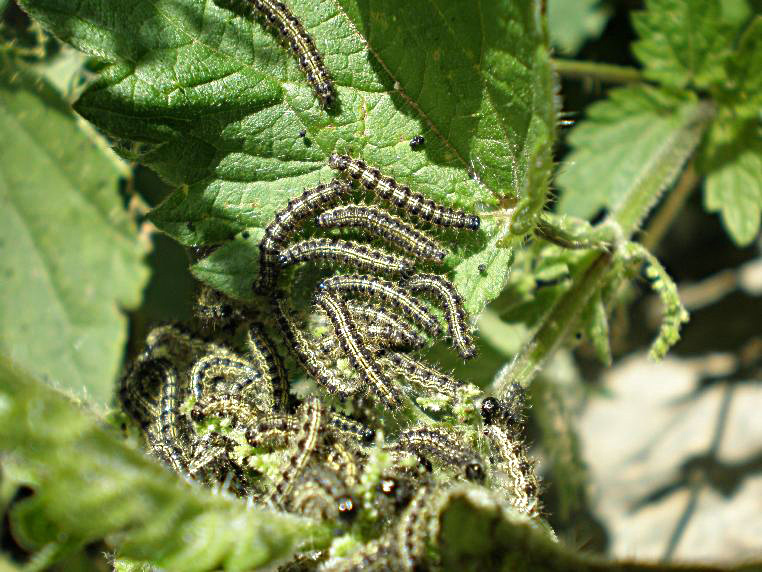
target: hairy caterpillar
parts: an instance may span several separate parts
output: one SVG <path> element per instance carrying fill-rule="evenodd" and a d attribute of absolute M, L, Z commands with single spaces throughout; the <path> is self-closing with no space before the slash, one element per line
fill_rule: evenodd
<path fill-rule="evenodd" d="M 468 321 L 463 304 L 463 300 L 452 282 L 439 275 L 433 274 L 418 274 L 411 277 L 404 282 L 404 286 L 414 292 L 427 291 L 435 295 L 444 307 L 446 320 L 448 325 L 448 332 L 454 346 L 462 358 L 466 360 L 475 357 L 477 352 L 475 344 L 467 329 Z"/>
<path fill-rule="evenodd" d="M 382 238 L 389 243 L 421 259 L 441 263 L 444 259 L 447 253 L 439 244 L 407 223 L 383 210 L 372 206 L 352 205 L 345 205 L 321 213 L 316 219 L 317 225 L 323 228 L 361 228 Z"/>
<path fill-rule="evenodd" d="M 403 353 L 397 352 L 384 352 L 380 354 L 383 360 L 387 361 L 396 369 L 403 374 L 405 380 L 427 391 L 434 393 L 440 393 L 453 398 L 456 396 L 458 388 L 461 384 L 453 378 Z"/>
<path fill-rule="evenodd" d="M 321 434 L 321 427 L 324 422 L 324 408 L 318 397 L 310 397 L 302 405 L 298 413 L 300 417 L 300 426 L 297 434 L 295 449 L 286 466 L 281 472 L 280 478 L 268 499 L 273 504 L 280 505 L 285 497 L 290 491 L 294 483 L 294 479 L 303 471 L 317 447 Z"/>
<path fill-rule="evenodd" d="M 334 204 L 352 191 L 350 185 L 339 179 L 335 179 L 327 184 L 321 184 L 311 189 L 306 190 L 298 197 L 290 199 L 286 207 L 275 214 L 275 219 L 266 227 L 264 235 L 259 245 L 260 255 L 260 276 L 254 286 L 255 290 L 261 293 L 268 293 L 275 285 L 279 271 L 278 256 L 286 241 L 298 228 L 301 223 L 321 209 Z"/>
<path fill-rule="evenodd" d="M 400 405 L 401 399 L 399 391 L 390 379 L 384 374 L 358 334 L 356 327 L 343 300 L 327 291 L 321 291 L 315 297 L 315 303 L 325 311 L 333 325 L 335 333 L 343 350 L 353 366 L 360 374 L 363 379 L 379 397 L 386 406 L 393 407 Z"/>
<path fill-rule="evenodd" d="M 314 339 L 310 339 L 306 333 L 295 323 L 282 293 L 273 297 L 273 308 L 277 322 L 289 347 L 293 351 L 302 367 L 322 386 L 343 400 L 359 391 L 358 385 L 340 376 L 324 362 L 323 357 Z"/>
<path fill-rule="evenodd" d="M 251 0 L 253 7 L 263 16 L 267 25 L 273 27 L 284 40 L 295 55 L 300 66 L 322 105 L 327 108 L 331 106 L 334 100 L 334 89 L 330 75 L 311 37 L 305 30 L 302 24 L 290 11 L 284 3 L 276 0 Z"/>
<path fill-rule="evenodd" d="M 475 215 L 470 215 L 458 210 L 440 205 L 418 193 L 412 193 L 409 187 L 399 184 L 392 178 L 384 175 L 376 168 L 367 166 L 365 162 L 359 159 L 354 159 L 347 155 L 333 154 L 329 160 L 329 165 L 354 179 L 359 180 L 365 188 L 374 192 L 381 198 L 390 201 L 398 207 L 433 224 L 440 226 L 471 230 L 478 230 L 480 226 L 480 218 Z"/>
<path fill-rule="evenodd" d="M 480 481 L 484 479 L 484 466 L 483 462 L 476 453 L 462 445 L 460 440 L 441 429 L 433 427 L 417 427 L 403 431 L 399 436 L 395 448 L 401 450 L 419 454 L 430 454 L 449 466 L 462 469 L 466 478 L 473 481 Z"/>
<path fill-rule="evenodd" d="M 324 260 L 358 268 L 366 271 L 387 274 L 396 274 L 409 275 L 412 270 L 412 264 L 405 258 L 389 254 L 362 244 L 348 241 L 318 238 L 304 240 L 282 251 L 278 258 L 280 265 L 284 267 L 300 262 L 314 260 Z"/>
<path fill-rule="evenodd" d="M 252 361 L 256 369 L 264 373 L 264 377 L 269 380 L 272 388 L 273 402 L 273 408 L 277 411 L 287 409 L 289 393 L 289 387 L 286 372 L 281 358 L 277 352 L 274 345 L 260 325 L 252 323 L 248 328 L 246 341 Z"/>
<path fill-rule="evenodd" d="M 318 289 L 331 292 L 362 294 L 371 297 L 379 298 L 391 304 L 411 320 L 425 329 L 435 337 L 441 335 L 441 326 L 437 320 L 424 305 L 416 300 L 405 290 L 388 281 L 381 280 L 365 275 L 341 275 L 327 278 L 321 282 Z"/>

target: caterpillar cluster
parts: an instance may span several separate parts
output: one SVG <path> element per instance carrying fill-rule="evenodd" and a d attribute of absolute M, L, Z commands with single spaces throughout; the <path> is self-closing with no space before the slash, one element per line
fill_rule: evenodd
<path fill-rule="evenodd" d="M 435 232 L 439 229 L 478 231 L 480 217 L 432 201 L 359 159 L 335 154 L 327 162 L 338 176 L 291 199 L 266 228 L 259 245 L 259 272 L 253 283 L 258 306 L 247 306 L 205 286 L 199 294 L 192 323 L 160 325 L 149 332 L 143 350 L 125 371 L 116 396 L 124 412 L 139 429 L 149 452 L 173 471 L 198 484 L 228 491 L 254 505 L 328 522 L 337 537 L 352 536 L 359 550 L 338 559 L 329 548 L 297 555 L 280 570 L 358 571 L 365 570 L 437 570 L 437 529 L 448 499 L 462 491 L 476 491 L 503 506 L 539 519 L 539 483 L 523 437 L 523 394 L 517 386 L 508 396 L 473 401 L 479 390 L 425 362 L 417 352 L 444 336 L 464 361 L 476 356 L 476 348 L 460 291 L 439 271 L 449 253 Z M 249 5 L 292 51 L 321 104 L 327 110 L 337 101 L 333 82 L 313 39 L 287 6 L 278 0 L 247 0 Z M 290 356 L 317 387 L 294 384 L 300 377 L 290 372 Z M 423 135 L 410 140 L 412 150 L 424 145 Z"/>
<path fill-rule="evenodd" d="M 271 297 L 273 311 L 289 348 L 305 371 L 325 390 L 341 400 L 368 395 L 393 411 L 403 405 L 406 393 L 399 387 L 404 379 L 408 389 L 455 398 L 459 382 L 406 354 L 424 345 L 426 337 L 435 338 L 443 334 L 442 325 L 425 300 L 435 303 L 442 311 L 452 346 L 464 360 L 474 358 L 476 350 L 463 300 L 453 283 L 442 275 L 414 270 L 417 264 L 440 265 L 448 253 L 436 239 L 403 218 L 374 205 L 348 202 L 359 192 L 352 187 L 352 181 L 361 181 L 361 191 L 371 191 L 377 199 L 390 203 L 409 219 L 419 219 L 436 227 L 477 230 L 480 218 L 435 203 L 357 159 L 335 155 L 328 162 L 349 180 L 337 179 L 308 190 L 290 200 L 284 209 L 276 213 L 260 242 L 260 274 L 254 285 L 255 290 Z M 282 278 L 286 269 L 304 263 L 315 263 L 334 268 L 360 270 L 361 274 L 339 274 L 325 277 L 314 292 L 313 309 L 325 317 L 328 332 L 318 340 L 296 313 Z M 364 237 L 379 240 L 399 254 L 344 238 L 307 236 L 312 231 L 342 232 L 346 229 L 362 232 Z M 342 358 L 350 362 L 351 372 L 336 366 Z"/>
<path fill-rule="evenodd" d="M 372 566 L 403 570 L 435 565 L 427 548 L 441 504 L 438 500 L 459 483 L 478 487 L 490 485 L 513 506 L 532 516 L 538 512 L 537 481 L 520 434 L 523 425 L 521 392 L 509 405 L 488 397 L 481 405 L 482 429 L 488 448 L 476 433 L 456 429 L 446 423 L 414 424 L 384 439 L 370 419 L 362 421 L 332 410 L 315 394 L 299 400 L 289 392 L 289 377 L 266 325 L 252 318 L 252 313 L 206 288 L 199 297 L 196 325 L 165 324 L 149 331 L 144 348 L 120 380 L 118 399 L 124 411 L 141 430 L 150 452 L 178 474 L 211 487 L 222 487 L 252 503 L 334 523 L 343 534 L 372 532 L 373 538 L 349 558 L 329 560 L 327 552 L 317 556 L 320 571 L 359 570 Z M 352 314 L 399 333 L 406 342 L 416 338 L 391 316 L 374 308 L 321 291 L 319 301 L 338 321 Z M 420 385 L 456 391 L 457 383 L 404 353 L 390 350 L 373 357 L 386 369 L 390 363 L 419 378 Z M 339 337 L 337 348 L 323 348 L 320 352 L 348 351 Z M 212 328 L 209 316 L 215 316 L 219 327 Z"/>

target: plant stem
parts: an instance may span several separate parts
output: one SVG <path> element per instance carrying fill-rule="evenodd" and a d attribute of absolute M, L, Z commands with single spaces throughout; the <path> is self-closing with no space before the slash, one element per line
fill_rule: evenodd
<path fill-rule="evenodd" d="M 551 63 L 554 69 L 563 77 L 568 78 L 590 79 L 613 83 L 630 83 L 639 82 L 643 79 L 640 71 L 634 68 L 609 64 L 605 64 L 575 60 L 559 59 L 552 59 Z"/>
<path fill-rule="evenodd" d="M 517 383 L 526 387 L 545 364 L 569 333 L 577 324 L 578 315 L 598 288 L 602 279 L 609 269 L 611 254 L 607 252 L 602 253 L 592 252 L 578 266 L 579 271 L 570 290 L 560 297 L 546 315 L 540 327 L 517 355 L 512 364 L 494 384 L 495 393 L 499 396 L 506 394 L 512 384 Z"/>
<path fill-rule="evenodd" d="M 526 387 L 555 351 L 563 342 L 570 331 L 577 326 L 580 314 L 590 300 L 608 281 L 612 252 L 590 252 L 576 267 L 571 287 L 556 302 L 544 317 L 532 336 L 515 357 L 511 365 L 500 371 L 492 387 L 498 397 L 504 396 L 514 382 Z M 619 241 L 627 241 L 639 228 L 643 220 L 666 188 L 670 186 L 698 145 L 708 124 L 713 116 L 713 106 L 707 102 L 701 102 L 686 112 L 682 124 L 664 144 L 662 151 L 654 156 L 646 174 L 634 181 L 623 199 L 603 224 L 619 229 Z"/>
<path fill-rule="evenodd" d="M 674 189 L 668 196 L 651 221 L 646 229 L 642 243 L 646 249 L 653 250 L 660 242 L 674 219 L 681 210 L 689 197 L 699 182 L 699 177 L 695 168 L 695 161 L 691 161 L 683 172 Z"/>

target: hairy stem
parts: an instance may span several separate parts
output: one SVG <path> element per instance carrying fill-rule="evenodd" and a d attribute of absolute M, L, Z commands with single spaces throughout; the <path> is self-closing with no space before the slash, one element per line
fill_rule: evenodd
<path fill-rule="evenodd" d="M 691 161 L 683 172 L 674 189 L 669 195 L 651 221 L 646 229 L 642 244 L 647 250 L 653 250 L 661 241 L 672 222 L 682 209 L 686 201 L 696 187 L 700 179 L 696 171 L 694 161 Z"/>
<path fill-rule="evenodd" d="M 577 265 L 570 289 L 563 294 L 545 316 L 531 337 L 515 357 L 512 363 L 498 374 L 493 387 L 496 394 L 501 397 L 509 390 L 512 382 L 527 386 L 578 323 L 581 312 L 595 293 L 605 286 L 610 277 L 609 271 L 613 253 L 605 252 L 591 252 Z M 642 222 L 661 195 L 679 176 L 685 163 L 697 147 L 713 115 L 713 106 L 707 102 L 700 102 L 690 112 L 685 114 L 683 123 L 664 144 L 662 152 L 658 153 L 648 167 L 646 174 L 634 182 L 622 200 L 603 224 L 617 229 L 620 243 L 627 241 L 639 229 Z"/>

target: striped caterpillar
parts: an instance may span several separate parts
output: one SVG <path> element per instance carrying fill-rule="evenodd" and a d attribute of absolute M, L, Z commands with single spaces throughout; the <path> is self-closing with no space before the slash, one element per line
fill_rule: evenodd
<path fill-rule="evenodd" d="M 321 209 L 334 204 L 351 192 L 351 187 L 345 182 L 335 178 L 329 184 L 321 184 L 311 189 L 305 190 L 300 196 L 290 199 L 286 207 L 275 214 L 275 219 L 266 227 L 264 236 L 259 244 L 260 254 L 260 277 L 253 287 L 257 292 L 268 294 L 275 285 L 280 267 L 278 261 L 278 257 L 287 240 L 298 228 L 301 223 Z"/>
<path fill-rule="evenodd" d="M 329 160 L 329 165 L 333 168 L 359 182 L 367 189 L 374 192 L 380 198 L 391 202 L 398 207 L 435 225 L 476 231 L 480 226 L 480 218 L 475 215 L 470 215 L 458 210 L 440 205 L 418 193 L 413 193 L 408 186 L 398 184 L 393 178 L 383 175 L 377 168 L 367 166 L 364 161 L 345 155 L 333 154 Z"/>
<path fill-rule="evenodd" d="M 329 292 L 361 294 L 371 297 L 379 298 L 397 308 L 408 318 L 429 332 L 435 338 L 441 334 L 441 327 L 438 321 L 425 306 L 410 296 L 408 292 L 389 281 L 381 280 L 365 275 L 343 275 L 330 277 L 322 281 L 318 288 Z"/>
<path fill-rule="evenodd" d="M 362 378 L 388 407 L 398 407 L 401 403 L 401 396 L 398 389 L 380 368 L 361 338 L 358 334 L 356 326 L 343 300 L 327 291 L 321 291 L 315 295 L 315 303 L 325 311 L 333 325 L 335 333 L 344 352 L 352 365 L 360 374 Z"/>
<path fill-rule="evenodd" d="M 452 340 L 453 345 L 463 359 L 467 360 L 476 356 L 477 350 L 472 338 L 467 329 L 468 325 L 468 319 L 463 304 L 463 300 L 453 283 L 438 274 L 418 274 L 411 277 L 404 282 L 404 286 L 413 292 L 427 291 L 433 294 L 443 305 L 448 326 L 448 333 Z"/>
<path fill-rule="evenodd" d="M 295 17 L 284 3 L 277 0 L 251 0 L 252 5 L 264 18 L 266 25 L 273 27 L 295 55 L 300 66 L 323 107 L 328 108 L 332 105 L 335 96 L 332 80 L 321 55 L 318 51 L 311 36 L 307 33 L 299 20 Z"/>
<path fill-rule="evenodd" d="M 366 271 L 387 274 L 394 274 L 409 275 L 412 271 L 412 265 L 410 261 L 402 257 L 388 254 L 380 250 L 374 249 L 362 244 L 349 241 L 319 238 L 304 240 L 280 252 L 278 260 L 282 268 L 300 262 L 315 260 L 322 260 L 335 262 L 343 265 L 350 266 Z"/>
<path fill-rule="evenodd" d="M 402 220 L 376 207 L 356 205 L 345 205 L 321 213 L 316 220 L 317 225 L 322 228 L 361 228 L 380 237 L 404 251 L 424 260 L 440 263 L 445 259 L 446 252 L 438 243 Z"/>

